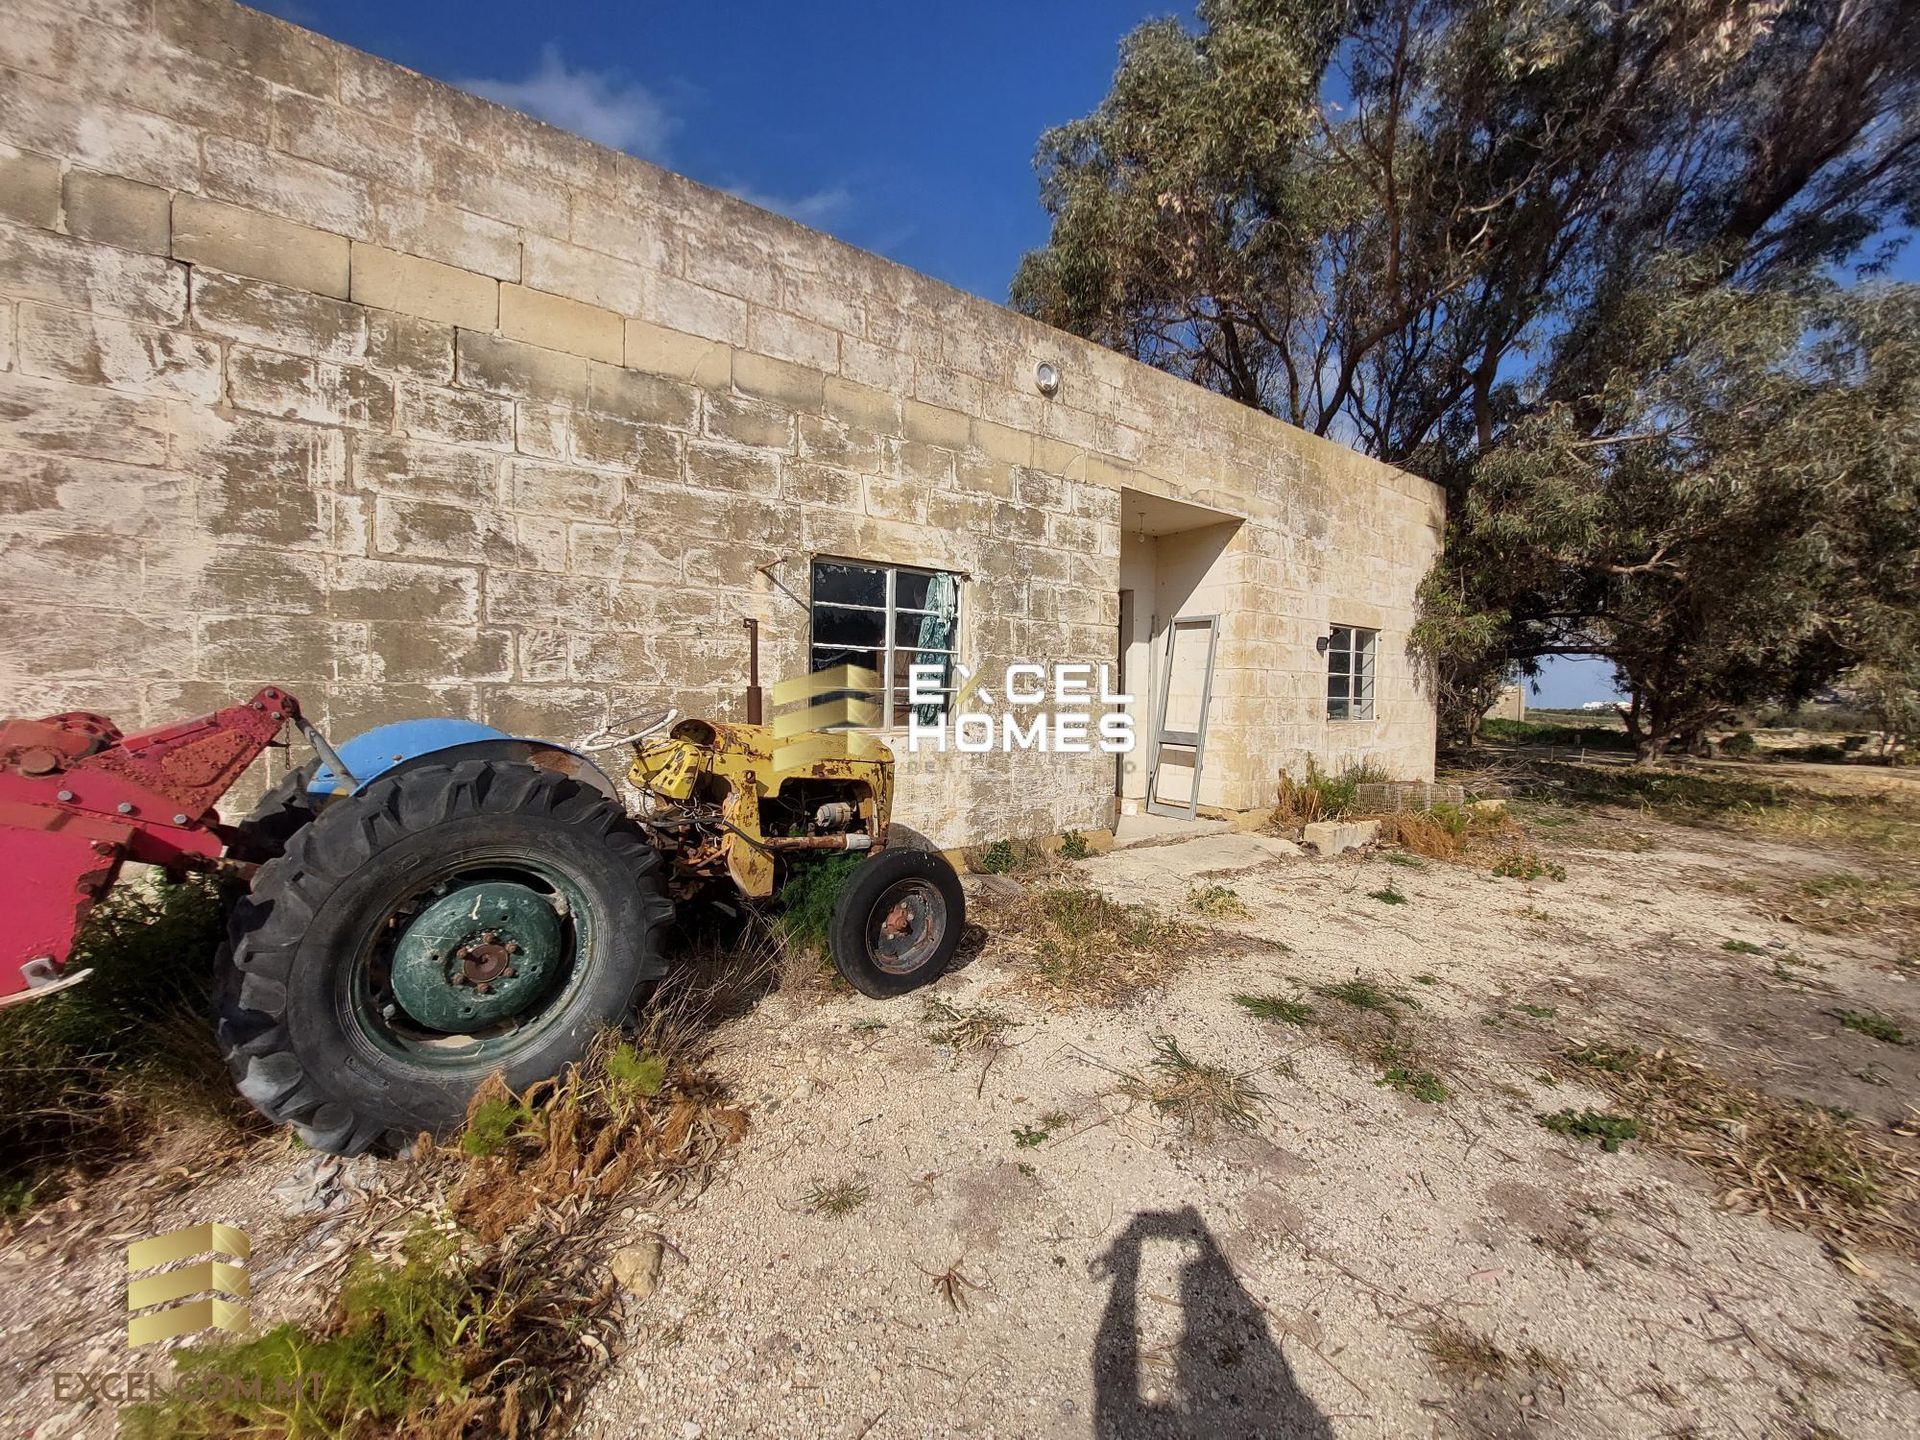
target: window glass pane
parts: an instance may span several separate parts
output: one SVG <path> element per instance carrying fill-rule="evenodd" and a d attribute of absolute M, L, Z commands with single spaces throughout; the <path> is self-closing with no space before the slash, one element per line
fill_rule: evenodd
<path fill-rule="evenodd" d="M 844 663 L 863 667 L 883 675 L 884 652 L 876 649 L 864 649 L 852 647 L 815 645 L 812 652 L 811 668 L 815 671 L 825 670 Z"/>
<path fill-rule="evenodd" d="M 1345 697 L 1336 698 L 1330 695 L 1328 703 L 1328 719 L 1343 720 L 1348 718 L 1349 704 Z"/>
<path fill-rule="evenodd" d="M 886 602 L 886 574 L 885 569 L 819 560 L 813 567 L 812 597 L 816 603 L 827 602 L 883 607 Z"/>
<path fill-rule="evenodd" d="M 1329 651 L 1328 662 L 1330 675 L 1346 676 L 1350 671 L 1352 657 L 1350 652 L 1342 649 L 1334 649 Z"/>
<path fill-rule="evenodd" d="M 942 689 L 951 688 L 952 668 L 952 655 L 905 649 L 896 649 L 894 653 L 894 679 L 897 686 L 904 692 L 908 687 L 911 676 L 909 667 L 915 665 L 936 665 L 941 666 L 938 683 Z"/>
<path fill-rule="evenodd" d="M 1365 656 L 1370 662 L 1374 653 L 1378 632 L 1370 630 L 1354 631 L 1355 648 Z"/>
<path fill-rule="evenodd" d="M 910 646 L 919 650 L 950 651 L 954 649 L 957 617 L 953 615 L 901 613 L 895 616 L 894 639 L 897 645 Z"/>
<path fill-rule="evenodd" d="M 1370 704 L 1374 693 L 1374 684 L 1371 676 L 1356 677 L 1354 684 L 1353 695 L 1356 701 Z"/>
<path fill-rule="evenodd" d="M 1330 653 L 1342 653 L 1351 652 L 1353 633 L 1349 627 L 1337 626 L 1330 630 Z"/>
<path fill-rule="evenodd" d="M 942 575 L 898 571 L 896 575 L 895 603 L 898 608 L 917 610 L 944 608 L 941 602 L 946 577 Z"/>
<path fill-rule="evenodd" d="M 1353 709 L 1352 719 L 1365 721 L 1373 719 L 1373 708 L 1371 700 L 1363 701 L 1355 700 Z"/>
<path fill-rule="evenodd" d="M 884 631 L 884 616 L 882 612 L 850 609 L 832 605 L 816 604 L 813 609 L 813 640 L 816 645 L 880 646 Z"/>

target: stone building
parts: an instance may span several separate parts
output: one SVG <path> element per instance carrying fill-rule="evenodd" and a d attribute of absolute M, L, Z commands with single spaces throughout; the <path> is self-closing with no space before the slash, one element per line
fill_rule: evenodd
<path fill-rule="evenodd" d="M 1432 485 L 695 183 L 224 0 L 0 0 L 0 714 L 100 709 L 131 725 L 209 709 L 266 681 L 285 682 L 335 735 L 418 713 L 454 713 L 564 740 L 656 706 L 742 718 L 748 617 L 758 620 L 767 681 L 854 653 L 899 670 L 952 655 L 994 687 L 1009 661 L 1118 663 L 1148 742 L 1128 755 L 901 753 L 901 817 L 949 846 L 1005 834 L 1104 830 L 1155 791 L 1163 808 L 1269 805 L 1277 772 L 1370 758 L 1408 779 L 1431 775 L 1435 717 L 1405 652 L 1416 587 L 1439 546 L 1443 501 Z M 1170 734 L 1205 739 L 1195 796 L 1192 745 L 1150 746 L 1163 702 Z"/>

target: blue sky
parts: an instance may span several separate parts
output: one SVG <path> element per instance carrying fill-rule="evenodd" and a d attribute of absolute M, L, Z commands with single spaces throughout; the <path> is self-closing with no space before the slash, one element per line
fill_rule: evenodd
<path fill-rule="evenodd" d="M 754 201 L 995 301 L 1003 301 L 1019 257 L 1048 237 L 1030 159 L 1043 130 L 1093 110 L 1109 88 L 1121 38 L 1144 18 L 1192 12 L 1192 6 L 1124 0 L 978 0 L 966 5 L 881 4 L 874 0 L 726 0 L 708 4 L 556 3 L 530 8 L 520 0 L 255 0 L 263 7 L 338 40 L 482 94 Z M 1548 660 L 1532 703 L 1568 705 L 1613 694 L 1609 667 L 1597 661 Z"/>

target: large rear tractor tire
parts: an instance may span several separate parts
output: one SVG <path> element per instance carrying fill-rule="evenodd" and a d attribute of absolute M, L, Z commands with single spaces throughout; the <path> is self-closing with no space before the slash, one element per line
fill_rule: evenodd
<path fill-rule="evenodd" d="M 517 1091 L 583 1057 L 598 1030 L 629 1020 L 641 990 L 662 973 L 661 932 L 672 915 L 657 854 L 616 803 L 576 780 L 520 762 L 469 760 L 445 766 L 419 765 L 383 778 L 352 799 L 335 801 L 291 837 L 283 855 L 262 867 L 233 917 L 218 1038 L 239 1090 L 265 1116 L 293 1126 L 313 1148 L 345 1155 L 457 1130 L 476 1087 L 496 1071 Z"/>
<path fill-rule="evenodd" d="M 322 762 L 317 757 L 289 770 L 278 782 L 267 790 L 251 812 L 236 828 L 240 832 L 228 849 L 229 857 L 260 865 L 282 854 L 293 835 L 310 823 L 317 813 L 317 807 L 307 791 Z"/>
<path fill-rule="evenodd" d="M 854 989 L 872 998 L 894 998 L 940 978 L 952 961 L 965 926 L 965 896 L 953 866 L 939 852 L 891 848 L 878 852 L 854 869 L 839 893 L 828 928 L 829 949 L 836 968 Z"/>

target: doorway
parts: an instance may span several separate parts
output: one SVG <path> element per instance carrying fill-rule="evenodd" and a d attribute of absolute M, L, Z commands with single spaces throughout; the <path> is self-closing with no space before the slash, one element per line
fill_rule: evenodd
<path fill-rule="evenodd" d="M 1168 626 L 1148 778 L 1147 809 L 1150 814 L 1190 820 L 1196 818 L 1205 753 L 1206 732 L 1219 627 L 1218 615 L 1176 617 Z"/>

